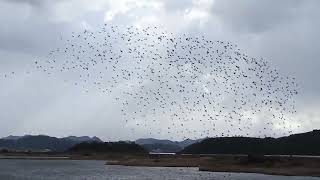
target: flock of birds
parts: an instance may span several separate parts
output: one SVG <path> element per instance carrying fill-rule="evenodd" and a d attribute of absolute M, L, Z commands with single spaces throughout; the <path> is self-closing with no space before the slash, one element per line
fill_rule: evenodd
<path fill-rule="evenodd" d="M 74 33 L 65 41 L 65 46 L 54 49 L 43 60 L 38 59 L 33 63 L 37 69 L 49 76 L 59 75 L 65 77 L 65 81 L 86 92 L 93 88 L 107 95 L 113 96 L 120 106 L 123 119 L 129 127 L 135 130 L 148 129 L 151 135 L 164 134 L 174 137 L 180 134 L 182 138 L 189 138 L 191 133 L 194 137 L 219 136 L 233 136 L 237 135 L 250 136 L 252 132 L 256 132 L 259 136 L 288 134 L 294 128 L 288 117 L 296 112 L 294 99 L 298 86 L 295 79 L 282 75 L 265 60 L 251 57 L 241 51 L 234 43 L 210 40 L 204 36 L 189 36 L 185 34 L 174 34 L 166 31 L 159 27 L 149 27 L 145 28 L 112 26 L 106 25 L 96 33 L 86 30 L 80 33 Z M 5 78 L 11 75 L 6 74 Z"/>

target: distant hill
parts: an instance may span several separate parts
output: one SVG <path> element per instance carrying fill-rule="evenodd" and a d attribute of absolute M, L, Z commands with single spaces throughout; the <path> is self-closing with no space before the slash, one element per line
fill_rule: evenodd
<path fill-rule="evenodd" d="M 182 150 L 180 153 L 191 154 L 248 154 L 252 153 L 259 154 L 282 155 L 320 155 L 320 130 L 315 130 L 310 132 L 298 134 L 291 135 L 286 137 L 276 138 L 261 138 L 239 137 L 231 137 L 209 138 L 197 143 L 191 145 Z"/>
<path fill-rule="evenodd" d="M 156 144 L 146 144 L 140 145 L 150 152 L 157 153 L 175 153 L 181 151 L 183 148 L 178 145 L 174 144 L 160 144 L 154 143 Z"/>
<path fill-rule="evenodd" d="M 146 138 L 148 139 L 139 139 L 135 141 L 135 143 L 140 145 L 150 152 L 165 153 L 171 153 L 178 152 L 185 148 L 185 147 L 195 143 L 198 142 L 199 142 L 203 139 L 195 140 L 188 139 L 183 141 L 178 141 L 162 140 L 150 138 Z"/>
<path fill-rule="evenodd" d="M 85 142 L 78 144 L 77 144 L 69 149 L 69 152 L 76 153 L 147 153 L 147 152 L 142 146 L 138 145 L 133 142 L 128 142 L 121 141 L 117 142 L 103 142 L 105 143 L 99 142 Z"/>
<path fill-rule="evenodd" d="M 103 142 L 101 139 L 95 136 L 91 138 L 92 137 L 86 136 L 79 136 L 81 137 L 73 136 L 69 136 L 62 139 L 64 139 L 73 141 L 78 142 Z"/>
<path fill-rule="evenodd" d="M 202 138 L 204 139 L 191 140 L 193 139 L 187 139 L 183 141 L 180 141 L 179 144 L 182 148 L 184 148 L 193 144 L 196 143 L 203 141 L 203 140 L 207 138 Z"/>
<path fill-rule="evenodd" d="M 22 137 L 23 136 L 15 136 L 9 135 L 11 136 L 8 136 L 1 139 L 10 140 L 16 140 Z"/>
<path fill-rule="evenodd" d="M 91 138 L 86 136 L 82 137 L 68 136 L 70 137 L 63 138 L 49 137 L 51 136 L 41 135 L 34 136 L 32 135 L 26 135 L 24 136 L 10 136 L 0 139 L 0 149 L 5 149 L 23 151 L 29 150 L 32 151 L 55 151 L 60 152 L 65 151 L 76 144 L 83 142 L 102 142 L 99 138 L 95 137 Z"/>

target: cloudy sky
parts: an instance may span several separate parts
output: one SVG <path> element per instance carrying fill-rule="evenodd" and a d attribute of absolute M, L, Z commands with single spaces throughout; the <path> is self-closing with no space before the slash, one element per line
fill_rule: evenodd
<path fill-rule="evenodd" d="M 298 113 L 291 117 L 292 121 L 301 123 L 301 127 L 296 132 L 308 131 L 314 129 L 320 129 L 320 59 L 320 20 L 320 1 L 314 0 L 303 1 L 295 0 L 267 0 L 263 1 L 247 0 L 237 1 L 223 0 L 70 0 L 0 0 L 0 137 L 11 135 L 36 134 L 46 134 L 54 136 L 83 135 L 98 136 L 105 140 L 132 139 L 148 136 L 148 132 L 142 129 L 134 134 L 119 120 L 119 109 L 115 108 L 110 97 L 97 93 L 84 93 L 64 83 L 60 77 L 50 78 L 45 77 L 40 73 L 25 74 L 26 71 L 32 71 L 33 60 L 46 56 L 50 50 L 61 45 L 60 37 L 69 35 L 73 32 L 81 32 L 86 29 L 94 31 L 102 27 L 105 23 L 124 26 L 131 26 L 146 27 L 150 25 L 159 25 L 174 33 L 181 33 L 203 35 L 213 40 L 231 41 L 236 44 L 245 52 L 255 57 L 262 57 L 267 60 L 283 74 L 295 77 L 300 86 L 296 104 Z M 168 138 L 164 134 L 156 138 Z M 10 76 L 4 78 L 5 73 Z"/>

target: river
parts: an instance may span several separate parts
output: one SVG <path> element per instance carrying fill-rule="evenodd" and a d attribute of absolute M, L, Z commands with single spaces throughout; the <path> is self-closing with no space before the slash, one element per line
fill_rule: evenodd
<path fill-rule="evenodd" d="M 79 160 L 28 160 L 6 159 L 0 159 L 0 180 L 175 180 L 173 179 L 185 180 L 262 180 L 320 180 L 320 178 L 306 177 L 297 177 L 275 176 L 256 174 L 234 173 L 199 172 L 197 168 L 180 168 L 146 167 L 136 167 L 114 166 L 105 165 L 105 161 Z"/>

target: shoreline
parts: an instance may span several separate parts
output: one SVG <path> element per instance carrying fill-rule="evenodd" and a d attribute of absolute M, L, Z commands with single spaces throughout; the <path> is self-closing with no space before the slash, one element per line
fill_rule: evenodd
<path fill-rule="evenodd" d="M 210 172 L 218 172 L 235 173 L 239 173 L 258 174 L 270 175 L 283 176 L 287 176 L 306 177 L 320 177 L 319 171 L 318 169 L 314 169 L 314 173 L 309 171 L 311 170 L 304 171 L 300 171 L 302 170 L 298 168 L 296 169 L 289 168 L 285 169 L 273 169 L 261 168 L 243 169 L 219 169 L 211 169 L 203 168 L 199 167 L 199 171 Z"/>
<path fill-rule="evenodd" d="M 31 154 L 0 154 L 0 159 L 7 159 L 11 160 L 15 159 L 24 160 L 93 160 L 106 161 L 106 165 L 138 166 L 143 167 L 196 167 L 200 171 L 218 172 L 241 173 L 253 173 L 270 175 L 291 176 L 301 176 L 320 177 L 320 159 L 317 157 L 305 157 L 283 156 L 260 156 L 256 157 L 233 155 L 216 155 L 212 156 L 198 155 L 175 155 L 147 154 L 94 154 L 89 156 L 85 156 L 80 154 L 40 154 L 35 153 Z"/>
<path fill-rule="evenodd" d="M 199 168 L 199 171 L 219 172 L 242 173 L 253 173 L 270 175 L 291 176 L 305 176 L 320 177 L 320 158 L 302 157 L 277 157 L 261 156 L 265 159 L 258 159 L 262 157 L 256 157 L 256 159 L 249 159 L 248 157 L 230 156 L 220 156 L 218 155 L 214 157 L 185 157 L 181 156 L 165 157 L 150 157 L 142 159 L 122 159 L 113 161 L 109 161 L 105 164 L 110 165 L 137 166 L 154 167 L 195 167 Z"/>

